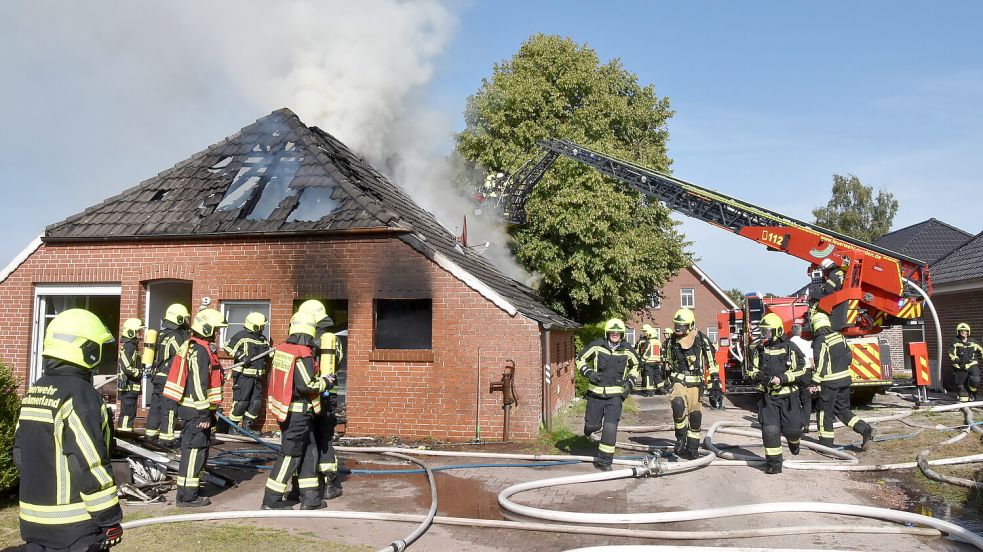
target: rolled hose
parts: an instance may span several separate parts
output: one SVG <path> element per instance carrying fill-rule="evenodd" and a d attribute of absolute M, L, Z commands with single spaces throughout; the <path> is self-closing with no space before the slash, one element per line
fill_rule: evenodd
<path fill-rule="evenodd" d="M 962 410 L 966 419 L 966 426 L 959 434 L 936 445 L 920 452 L 916 459 L 916 463 L 927 478 L 967 488 L 976 489 L 983 489 L 983 482 L 941 474 L 933 470 L 929 467 L 928 456 L 933 448 L 940 448 L 946 445 L 954 443 L 966 437 L 973 431 L 979 431 L 974 422 L 971 408 L 965 407 Z"/>

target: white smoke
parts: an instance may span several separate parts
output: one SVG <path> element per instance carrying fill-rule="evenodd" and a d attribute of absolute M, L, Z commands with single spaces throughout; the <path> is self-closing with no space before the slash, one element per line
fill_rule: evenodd
<path fill-rule="evenodd" d="M 55 125 L 88 129 L 114 125 L 112 140 L 131 151 L 136 147 L 162 151 L 161 143 L 185 139 L 189 153 L 220 136 L 233 130 L 227 126 L 231 120 L 242 125 L 283 106 L 294 110 L 305 123 L 328 130 L 381 171 L 386 169 L 388 159 L 399 158 L 389 174 L 420 204 L 456 233 L 472 205 L 453 188 L 446 158 L 452 146 L 453 121 L 459 112 L 440 112 L 426 104 L 426 93 L 438 62 L 456 32 L 458 18 L 452 0 L 288 0 L 277 2 L 258 0 L 173 1 L 161 3 L 92 1 L 83 3 L 38 1 L 19 4 L 11 13 L 10 31 L 0 42 L 29 55 L 11 58 L 15 71 L 44 77 L 52 82 L 48 106 L 39 101 L 36 113 L 45 112 Z M 512 276 L 523 274 L 507 251 L 504 231 L 468 219 L 471 241 L 493 240 L 495 247 L 487 256 Z M 16 90 L 0 93 L 6 105 L 22 105 L 29 97 L 10 97 Z"/>

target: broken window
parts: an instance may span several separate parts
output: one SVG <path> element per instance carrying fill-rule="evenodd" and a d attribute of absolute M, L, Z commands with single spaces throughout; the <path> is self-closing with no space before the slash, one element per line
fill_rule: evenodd
<path fill-rule="evenodd" d="M 375 333 L 374 348 L 379 349 L 432 349 L 432 299 L 376 299 L 374 303 L 375 313 Z"/>
<path fill-rule="evenodd" d="M 266 220 L 284 200 L 297 194 L 298 190 L 290 185 L 299 168 L 303 158 L 298 155 L 298 151 L 292 142 L 282 146 L 255 146 L 243 163 L 216 209 L 218 211 L 242 210 L 243 215 L 250 220 Z"/>
<path fill-rule="evenodd" d="M 317 221 L 331 213 L 338 207 L 338 203 L 331 196 L 334 188 L 318 187 L 308 187 L 303 189 L 298 201 L 298 204 L 289 216 L 287 222 L 300 221 Z"/>

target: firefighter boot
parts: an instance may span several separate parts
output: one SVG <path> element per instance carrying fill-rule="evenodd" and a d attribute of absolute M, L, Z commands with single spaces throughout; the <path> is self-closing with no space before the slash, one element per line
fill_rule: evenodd
<path fill-rule="evenodd" d="M 798 455 L 800 452 L 800 441 L 797 440 L 795 441 L 788 440 L 788 446 L 790 451 L 792 455 Z"/>
<path fill-rule="evenodd" d="M 766 463 L 765 473 L 770 475 L 773 474 L 782 474 L 782 462 L 779 458 L 778 460 L 768 459 Z"/>
<path fill-rule="evenodd" d="M 201 507 L 210 505 L 210 499 L 207 497 L 202 497 L 200 496 L 190 501 L 176 501 L 176 507 Z"/>
<path fill-rule="evenodd" d="M 342 496 L 343 491 L 337 474 L 332 475 L 328 475 L 323 485 L 326 485 L 323 495 L 326 500 L 331 500 Z"/>
<path fill-rule="evenodd" d="M 677 438 L 674 447 L 673 452 L 678 456 L 682 455 L 686 448 L 686 438 L 685 437 L 681 438 Z"/>
<path fill-rule="evenodd" d="M 268 502 L 264 500 L 264 501 L 261 507 L 262 510 L 290 510 L 293 508 L 283 500 L 277 500 Z"/>

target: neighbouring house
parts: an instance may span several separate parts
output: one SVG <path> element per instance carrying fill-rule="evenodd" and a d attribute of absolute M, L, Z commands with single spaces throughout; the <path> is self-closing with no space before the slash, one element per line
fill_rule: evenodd
<path fill-rule="evenodd" d="M 698 265 L 694 264 L 680 271 L 657 292 L 651 295 L 647 307 L 633 314 L 627 323 L 631 330 L 630 340 L 636 343 L 642 324 L 648 324 L 657 329 L 661 336 L 663 328 L 673 328 L 672 317 L 679 308 L 689 308 L 693 310 L 698 328 L 716 345 L 717 341 L 717 315 L 722 311 L 740 308 Z"/>
<path fill-rule="evenodd" d="M 245 315 L 256 309 L 269 317 L 269 334 L 275 343 L 285 339 L 290 315 L 301 301 L 314 298 L 324 301 L 346 342 L 347 353 L 341 376 L 349 434 L 466 441 L 475 438 L 480 426 L 482 440 L 501 438 L 503 427 L 502 393 L 489 391 L 490 384 L 501 379 L 506 364 L 514 361 L 517 404 L 511 409 L 510 437 L 527 440 L 536 437 L 542 420 L 573 397 L 573 332 L 579 325 L 545 308 L 533 290 L 509 278 L 471 250 L 399 188 L 322 129 L 306 126 L 289 110 L 281 109 L 151 178 L 68 219 L 51 225 L 0 274 L 2 309 L 0 355 L 25 385 L 38 377 L 41 364 L 40 345 L 47 321 L 66 308 L 87 307 L 117 330 L 124 318 L 139 317 L 156 329 L 167 304 L 181 301 L 194 311 L 205 304 L 222 310 L 231 324 L 219 341 L 241 328 Z M 98 373 L 115 374 L 116 350 L 106 349 Z"/>
<path fill-rule="evenodd" d="M 958 302 L 954 303 L 945 297 L 946 281 L 952 278 L 952 262 L 947 269 L 942 260 L 974 238 L 971 234 L 931 217 L 922 222 L 890 232 L 874 242 L 878 246 L 924 261 L 928 264 L 933 284 L 931 296 L 939 313 L 943 331 L 943 340 L 947 339 L 955 323 L 947 324 L 946 319 L 958 316 Z M 928 341 L 934 382 L 943 381 L 951 376 L 944 370 L 941 378 L 937 368 L 938 351 L 933 323 L 930 318 L 911 321 L 907 324 L 886 329 L 879 335 L 890 344 L 892 366 L 911 371 L 911 360 L 907 350 L 909 342 Z M 939 295 L 940 285 L 944 295 Z M 930 317 L 926 308 L 925 316 Z"/>

